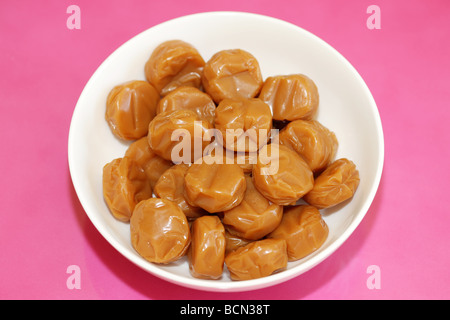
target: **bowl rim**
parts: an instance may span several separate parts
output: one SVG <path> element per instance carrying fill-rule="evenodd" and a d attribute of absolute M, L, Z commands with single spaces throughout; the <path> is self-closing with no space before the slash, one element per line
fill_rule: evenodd
<path fill-rule="evenodd" d="M 329 44 L 314 34 L 290 22 L 273 17 L 256 13 L 237 11 L 209 11 L 207 12 L 195 13 L 174 18 L 155 25 L 137 34 L 119 46 L 98 66 L 85 85 L 76 103 L 71 119 L 68 138 L 68 164 L 72 183 L 78 198 L 86 214 L 99 233 L 121 254 L 137 266 L 157 277 L 175 284 L 193 289 L 217 292 L 230 292 L 249 291 L 263 288 L 284 282 L 306 272 L 323 261 L 337 250 L 351 235 L 361 222 L 367 213 L 376 195 L 381 179 L 384 163 L 384 134 L 380 115 L 375 101 L 367 85 L 355 68 L 345 57 Z M 307 260 L 301 264 L 263 278 L 249 280 L 224 282 L 190 278 L 169 272 L 132 253 L 114 237 L 91 211 L 88 203 L 80 189 L 79 177 L 75 173 L 74 146 L 73 142 L 75 138 L 74 127 L 81 108 L 79 105 L 89 88 L 101 72 L 118 53 L 122 47 L 127 46 L 130 42 L 138 41 L 145 33 L 162 27 L 171 23 L 194 19 L 204 16 L 237 16 L 266 20 L 271 23 L 279 24 L 286 28 L 296 29 L 297 32 L 301 32 L 306 36 L 312 38 L 333 53 L 353 74 L 362 85 L 371 107 L 372 115 L 376 122 L 378 149 L 377 170 L 375 174 L 375 178 L 361 209 L 343 233 L 336 238 L 325 250 L 318 252 L 314 258 Z"/>

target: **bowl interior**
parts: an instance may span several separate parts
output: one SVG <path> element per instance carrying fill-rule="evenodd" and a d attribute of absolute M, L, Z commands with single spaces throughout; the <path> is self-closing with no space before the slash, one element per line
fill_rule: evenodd
<path fill-rule="evenodd" d="M 81 203 L 92 222 L 105 239 L 122 254 L 138 266 L 157 276 L 177 284 L 193 288 L 214 291 L 239 291 L 256 289 L 279 283 L 301 274 L 321 262 L 338 248 L 350 235 L 365 215 L 375 195 L 381 176 L 384 154 L 383 135 L 378 110 L 369 90 L 362 79 L 349 62 L 330 46 L 312 34 L 294 25 L 272 18 L 248 13 L 226 12 L 211 12 L 182 17 L 160 24 L 141 33 L 122 45 L 103 62 L 85 86 L 74 111 L 69 136 L 69 165 L 73 183 Z M 320 103 L 317 119 L 336 134 L 339 142 L 337 157 L 347 157 L 356 163 L 360 173 L 361 183 L 353 199 L 335 208 L 321 211 L 330 229 L 329 238 L 318 251 L 301 260 L 288 263 L 288 269 L 265 278 L 246 281 L 231 281 L 225 271 L 222 280 L 213 281 L 194 279 L 189 273 L 186 258 L 167 266 L 160 266 L 145 261 L 133 250 L 129 237 L 129 224 L 115 220 L 104 202 L 102 192 L 102 169 L 105 164 L 116 158 L 122 157 L 129 143 L 121 142 L 113 136 L 104 118 L 106 97 L 113 86 L 131 80 L 145 80 L 144 65 L 154 48 L 162 42 L 171 39 L 180 39 L 190 43 L 198 49 L 206 61 L 216 52 L 225 49 L 240 48 L 252 53 L 259 61 L 263 77 L 282 74 L 302 73 L 313 79 L 319 89 Z"/>

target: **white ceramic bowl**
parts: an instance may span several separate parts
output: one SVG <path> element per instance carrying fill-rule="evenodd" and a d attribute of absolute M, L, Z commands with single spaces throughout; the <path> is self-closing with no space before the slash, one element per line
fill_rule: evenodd
<path fill-rule="evenodd" d="M 123 44 L 104 61 L 89 80 L 80 96 L 74 111 L 69 134 L 68 153 L 69 165 L 73 184 L 82 205 L 93 224 L 108 242 L 133 263 L 156 276 L 176 284 L 197 289 L 226 292 L 252 290 L 277 284 L 299 275 L 312 268 L 332 254 L 351 234 L 363 219 L 375 196 L 381 176 L 384 158 L 384 145 L 382 127 L 376 104 L 363 79 L 346 59 L 328 44 L 312 34 L 292 24 L 273 18 L 254 14 L 234 12 L 211 12 L 191 15 L 168 21 L 144 31 Z M 105 164 L 118 157 L 122 157 L 129 144 L 120 141 L 113 136 L 104 118 L 106 97 L 112 87 L 129 80 L 144 79 L 144 65 L 154 48 L 162 42 L 171 39 L 180 39 L 193 44 L 207 61 L 215 52 L 225 49 L 240 48 L 252 53 L 258 60 L 264 77 L 281 74 L 302 73 L 313 79 L 318 86 L 320 97 L 318 120 L 335 133 L 339 141 L 338 157 L 346 157 L 354 161 L 359 170 L 361 181 L 358 189 L 352 200 L 331 210 L 323 210 L 323 216 L 330 229 L 329 237 L 320 249 L 304 259 L 289 263 L 286 270 L 264 278 L 245 281 L 231 281 L 226 270 L 221 280 L 199 280 L 190 275 L 187 260 L 183 259 L 171 265 L 163 266 L 150 263 L 141 258 L 132 247 L 129 234 L 129 224 L 117 221 L 108 210 L 102 195 L 102 169 Z"/>

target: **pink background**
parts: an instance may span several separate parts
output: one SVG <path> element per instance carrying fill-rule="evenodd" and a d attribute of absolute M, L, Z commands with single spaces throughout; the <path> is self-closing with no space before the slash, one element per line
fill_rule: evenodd
<path fill-rule="evenodd" d="M 417 1 L 368 1 L 232 0 L 219 2 L 210 0 L 184 1 L 167 0 L 163 1 L 22 1 L 2 0 L 0 6 L 0 133 L 2 137 L 0 199 L 0 298 L 5 299 L 402 299 L 450 299 L 450 205 L 449 184 L 450 132 L 448 128 L 450 92 L 450 2 L 445 0 Z M 161 22 L 187 14 L 219 10 L 247 11 L 275 17 L 295 24 L 319 36 L 340 51 L 358 70 L 371 90 L 379 108 L 385 135 L 385 163 L 380 188 L 367 215 L 352 236 L 332 256 L 310 271 L 296 278 L 273 287 L 245 293 L 214 293 L 192 290 L 163 281 L 141 270 L 123 257 L 105 241 L 91 223 L 80 204 L 71 182 L 67 158 L 68 131 L 75 104 L 86 82 L 103 60 L 126 40 Z M 76 3 L 81 9 L 81 30 L 68 30 L 66 7 Z M 368 30 L 366 8 L 374 3 L 381 8 L 381 30 Z M 68 290 L 66 269 L 71 265 L 79 265 L 81 272 L 81 289 Z M 381 272 L 381 288 L 370 290 L 366 284 L 369 265 L 377 265 Z"/>

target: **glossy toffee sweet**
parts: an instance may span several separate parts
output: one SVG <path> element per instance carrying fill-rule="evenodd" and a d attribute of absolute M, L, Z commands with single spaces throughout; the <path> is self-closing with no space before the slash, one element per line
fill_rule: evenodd
<path fill-rule="evenodd" d="M 294 261 L 305 257 L 312 253 L 322 246 L 328 236 L 329 230 L 319 211 L 316 207 L 303 205 L 286 208 L 279 226 L 267 236 L 271 239 L 281 239 L 286 241 L 289 261 Z"/>
<path fill-rule="evenodd" d="M 320 209 L 329 208 L 352 198 L 358 187 L 360 181 L 359 172 L 353 162 L 345 158 L 342 158 L 335 161 L 326 168 L 315 180 L 312 190 L 305 195 L 304 200 L 310 204 Z"/>
<path fill-rule="evenodd" d="M 210 96 L 196 87 L 182 86 L 169 93 L 160 100 L 157 107 L 157 112 L 158 114 L 163 112 L 179 110 L 191 110 L 195 111 L 200 119 L 208 121 L 214 127 L 214 122 L 216 109 L 216 105 Z"/>
<path fill-rule="evenodd" d="M 338 147 L 338 143 L 336 135 L 316 120 L 296 120 L 291 122 L 284 128 L 280 131 L 279 138 L 280 143 L 291 148 L 299 154 L 307 163 L 314 173 L 323 171 L 334 158 Z"/>
<path fill-rule="evenodd" d="M 136 80 L 124 83 L 113 88 L 108 95 L 106 103 L 106 109 L 105 118 L 114 135 L 119 138 L 125 140 L 133 140 L 138 139 L 147 135 L 149 122 L 154 118 L 156 112 L 156 108 L 159 101 L 159 94 L 153 86 L 145 81 Z"/>
<path fill-rule="evenodd" d="M 258 162 L 253 168 L 253 180 L 257 190 L 265 197 L 272 202 L 279 205 L 290 205 L 294 204 L 313 188 L 314 180 L 313 173 L 306 162 L 294 151 L 283 145 L 278 145 L 270 144 L 263 147 L 258 157 Z"/>
<path fill-rule="evenodd" d="M 255 98 L 259 93 L 263 84 L 263 80 L 259 64 L 256 58 L 250 53 L 244 50 L 238 49 L 221 50 L 214 54 L 205 64 L 203 72 L 202 82 L 205 92 L 209 94 L 217 104 L 222 100 L 228 98 L 232 99 L 239 98 Z"/>
<path fill-rule="evenodd" d="M 216 110 L 215 124 L 215 128 L 221 131 L 224 147 L 230 150 L 238 152 L 256 152 L 269 141 L 272 125 L 272 115 L 269 106 L 260 99 L 252 98 L 254 99 L 225 99 L 220 102 Z"/>
<path fill-rule="evenodd" d="M 192 205 L 202 208 L 210 213 L 217 213 L 229 210 L 239 205 L 244 197 L 246 189 L 246 182 L 243 169 L 236 164 L 212 163 L 208 163 L 208 157 L 204 157 L 201 162 L 192 164 L 185 175 L 185 193 L 187 201 Z"/>
<path fill-rule="evenodd" d="M 140 202 L 136 207 L 130 220 L 130 226 L 131 242 L 136 251 L 144 258 L 151 262 L 162 264 L 166 264 L 175 261 L 184 256 L 189 246 L 191 238 L 188 222 L 185 215 L 179 207 L 173 202 L 169 200 L 156 198 L 151 198 Z"/>
<path fill-rule="evenodd" d="M 162 43 L 154 49 L 145 66 L 145 73 L 147 81 L 153 85 L 161 96 L 165 95 L 179 87 L 184 86 L 190 86 L 200 88 L 201 84 L 202 72 L 205 62 L 195 47 L 188 43 L 180 40 L 170 40 Z"/>
<path fill-rule="evenodd" d="M 129 157 L 115 159 L 103 167 L 103 193 L 105 201 L 113 216 L 119 220 L 127 222 L 130 218 L 136 205 L 141 201 L 152 197 L 152 190 L 145 173 L 141 166 L 140 166 Z"/>
<path fill-rule="evenodd" d="M 279 224 L 282 218 L 283 212 L 283 206 L 278 205 L 271 202 L 262 195 L 255 187 L 251 177 L 247 175 L 246 178 L 246 191 L 243 199 L 239 205 L 223 213 L 223 223 L 229 227 L 229 232 L 243 238 L 250 240 L 257 240 L 262 238 L 275 229 Z"/>
<path fill-rule="evenodd" d="M 206 215 L 198 218 L 192 223 L 191 232 L 192 238 L 191 245 L 188 254 L 190 270 L 191 274 L 196 278 L 211 279 L 217 279 L 222 278 L 225 255 L 226 245 L 225 230 L 219 218 L 215 216 Z"/>
<path fill-rule="evenodd" d="M 158 155 L 164 159 L 175 162 L 175 157 L 179 157 L 179 162 L 190 163 L 196 160 L 196 151 L 195 149 L 196 143 L 199 143 L 200 148 L 198 156 L 201 157 L 204 148 L 208 145 L 208 141 L 203 141 L 202 137 L 211 127 L 210 123 L 200 118 L 196 112 L 192 110 L 182 109 L 180 110 L 161 112 L 150 122 L 148 130 L 148 142 L 152 150 Z M 184 144 L 180 144 L 185 138 L 187 142 L 187 148 L 173 149 Z M 186 149 L 187 154 L 183 154 L 183 149 Z M 196 137 L 200 139 L 196 141 Z"/>
<path fill-rule="evenodd" d="M 250 280 L 268 276 L 279 270 L 286 268 L 288 260 L 287 248 L 285 240 L 279 239 L 265 239 L 256 241 L 250 243 L 233 251 L 226 256 L 225 263 L 230 273 L 231 280 Z"/>
<path fill-rule="evenodd" d="M 272 109 L 273 115 L 273 119 L 282 121 L 284 120 L 291 121 L 301 119 L 313 119 L 316 113 L 319 105 L 319 95 L 317 87 L 313 80 L 302 74 L 292 74 L 290 75 L 281 75 L 268 77 L 265 81 L 260 93 L 258 97 L 268 104 Z"/>

